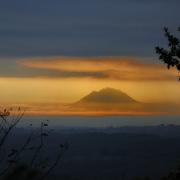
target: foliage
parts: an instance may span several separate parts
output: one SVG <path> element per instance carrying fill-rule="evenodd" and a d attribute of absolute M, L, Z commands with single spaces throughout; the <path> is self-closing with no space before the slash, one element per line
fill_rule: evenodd
<path fill-rule="evenodd" d="M 162 177 L 161 180 L 180 180 L 180 165 L 176 170 L 169 173 L 166 177 Z"/>
<path fill-rule="evenodd" d="M 176 67 L 176 68 L 180 73 L 180 40 L 176 37 L 170 33 L 167 27 L 164 28 L 165 36 L 167 38 L 168 42 L 168 48 L 166 49 L 163 48 L 158 46 L 156 48 L 156 53 L 159 54 L 159 59 L 165 63 L 166 65 L 167 63 L 167 68 L 169 69 L 171 67 Z M 180 31 L 180 27 L 179 26 L 178 31 Z"/>
<path fill-rule="evenodd" d="M 54 161 L 50 162 L 47 156 L 43 154 L 43 150 L 46 146 L 45 145 L 46 139 L 49 135 L 49 132 L 47 128 L 48 124 L 48 120 L 45 122 L 41 122 L 40 128 L 32 130 L 21 147 L 14 147 L 9 149 L 8 139 L 13 130 L 23 117 L 24 113 L 20 108 L 13 109 L 12 107 L 8 109 L 3 109 L 3 111 L 0 111 L 0 179 L 6 180 L 13 179 L 22 180 L 20 179 L 27 180 L 34 179 L 41 180 L 45 179 L 53 170 L 58 164 L 64 153 L 68 149 L 68 144 L 60 144 L 58 153 Z M 10 137 L 16 142 L 17 140 L 14 135 Z M 29 125 L 32 126 L 32 124 Z"/>

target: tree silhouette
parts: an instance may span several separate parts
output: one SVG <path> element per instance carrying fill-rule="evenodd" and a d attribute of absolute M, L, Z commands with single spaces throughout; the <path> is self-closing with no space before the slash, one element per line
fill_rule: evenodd
<path fill-rule="evenodd" d="M 43 180 L 48 177 L 48 176 L 58 164 L 68 147 L 67 143 L 63 144 L 59 144 L 58 153 L 54 156 L 56 156 L 55 160 L 50 162 L 48 159 L 47 155 L 42 153 L 45 146 L 45 140 L 49 135 L 49 131 L 47 128 L 48 124 L 48 120 L 44 122 L 41 122 L 40 128 L 32 130 L 20 147 L 14 147 L 9 149 L 7 146 L 8 142 L 8 138 L 13 130 L 16 126 L 21 120 L 25 112 L 20 109 L 22 108 L 10 108 L 6 109 L 0 110 L 0 180 L 9 180 L 13 179 L 20 180 Z M 15 136 L 11 136 L 16 143 L 17 140 Z"/>
<path fill-rule="evenodd" d="M 179 73 L 180 71 L 180 42 L 179 38 L 176 37 L 170 33 L 167 27 L 164 28 L 165 36 L 168 41 L 168 48 L 166 49 L 163 48 L 158 46 L 154 49 L 156 49 L 156 53 L 159 54 L 159 59 L 164 62 L 167 66 L 168 69 L 175 66 Z M 161 178 L 161 180 L 180 180 L 180 166 L 178 166 L 178 167 L 175 171 L 171 171 L 167 176 Z M 180 31 L 180 26 L 178 29 L 179 33 Z M 180 77 L 179 75 L 179 79 L 180 81 Z"/>
<path fill-rule="evenodd" d="M 178 166 L 178 167 L 175 171 L 171 171 L 166 177 L 162 177 L 161 180 L 180 180 L 180 166 Z"/>
<path fill-rule="evenodd" d="M 170 33 L 167 27 L 164 28 L 165 36 L 167 38 L 168 42 L 168 47 L 166 49 L 158 46 L 154 49 L 156 49 L 156 53 L 159 54 L 159 59 L 164 62 L 167 66 L 168 69 L 175 66 L 179 73 L 180 71 L 180 42 L 179 38 L 175 37 L 174 35 Z M 180 31 L 180 26 L 178 29 L 179 33 Z M 180 81 L 180 76 L 179 79 Z"/>

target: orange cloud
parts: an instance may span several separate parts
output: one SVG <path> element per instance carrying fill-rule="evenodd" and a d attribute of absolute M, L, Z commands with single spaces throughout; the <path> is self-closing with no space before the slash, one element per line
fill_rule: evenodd
<path fill-rule="evenodd" d="M 96 57 L 92 58 L 74 57 L 58 57 L 56 58 L 49 58 L 41 59 L 43 58 L 31 59 L 27 59 L 18 61 L 18 63 L 26 67 L 27 68 L 43 70 L 46 72 L 46 77 L 69 78 L 84 78 L 89 77 L 97 79 L 102 79 L 123 80 L 138 81 L 145 80 L 143 81 L 150 80 L 160 80 L 167 81 L 172 80 L 174 81 L 177 74 L 175 70 L 171 70 L 167 71 L 167 70 L 163 65 L 148 63 L 146 63 L 140 59 L 135 58 L 119 57 Z M 52 72 L 56 72 L 52 75 Z"/>

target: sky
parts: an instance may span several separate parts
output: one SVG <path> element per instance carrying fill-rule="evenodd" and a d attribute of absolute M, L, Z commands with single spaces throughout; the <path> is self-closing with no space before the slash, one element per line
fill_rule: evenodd
<path fill-rule="evenodd" d="M 103 0 L 42 0 L 33 0 L 29 1 L 21 0 L 1 0 L 0 5 L 0 81 L 1 91 L 0 96 L 1 104 L 26 104 L 45 103 L 49 104 L 58 103 L 73 103 L 94 90 L 99 90 L 105 87 L 110 87 L 122 90 L 132 97 L 140 101 L 150 103 L 172 103 L 177 104 L 180 99 L 180 85 L 177 79 L 178 73 L 173 69 L 168 71 L 165 66 L 158 60 L 158 56 L 155 53 L 154 47 L 158 45 L 166 47 L 167 42 L 164 37 L 163 32 L 163 27 L 166 26 L 175 34 L 179 23 L 180 14 L 179 10 L 180 4 L 179 0 Z"/>

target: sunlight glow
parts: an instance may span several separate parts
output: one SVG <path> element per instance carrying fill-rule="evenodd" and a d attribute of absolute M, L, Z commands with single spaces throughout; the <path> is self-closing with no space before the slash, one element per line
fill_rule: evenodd
<path fill-rule="evenodd" d="M 136 59 L 130 58 L 98 58 L 73 58 L 65 59 L 61 57 L 61 58 L 43 61 L 42 59 L 31 59 L 19 60 L 17 64 L 22 66 L 22 68 L 37 69 L 47 69 L 46 76 L 33 75 L 29 77 L 0 77 L 1 94 L 0 94 L 1 104 L 19 104 L 28 106 L 33 110 L 35 114 L 41 111 L 35 110 L 37 104 L 45 104 L 46 108 L 48 108 L 50 114 L 59 114 L 62 109 L 62 105 L 79 101 L 80 99 L 93 91 L 103 89 L 101 88 L 109 87 L 121 90 L 139 102 L 146 103 L 169 103 L 178 104 L 180 101 L 180 87 L 179 82 L 175 80 L 176 75 L 174 70 L 168 71 L 162 65 L 148 64 Z M 52 70 L 58 71 L 56 76 L 51 76 Z M 124 112 L 118 112 L 121 114 L 132 113 L 128 110 Z M 139 114 L 152 114 L 152 112 L 142 112 Z M 64 114 L 70 114 L 75 112 L 65 113 L 65 109 L 63 107 Z M 80 112 L 83 114 L 87 112 Z M 103 112 L 99 113 L 103 115 Z M 134 115 L 138 113 L 134 113 Z"/>

